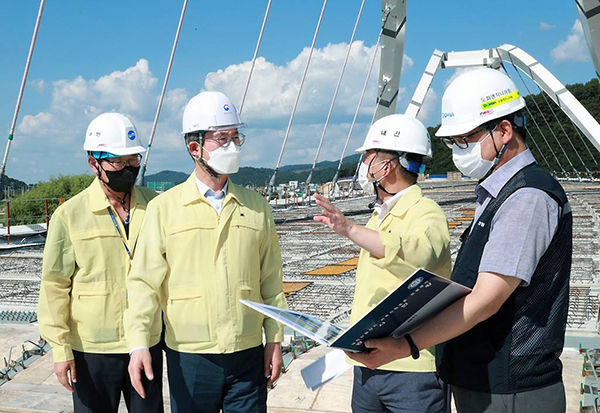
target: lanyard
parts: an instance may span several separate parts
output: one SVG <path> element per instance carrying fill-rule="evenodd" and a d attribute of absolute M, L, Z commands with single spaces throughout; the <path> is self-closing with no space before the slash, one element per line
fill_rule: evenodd
<path fill-rule="evenodd" d="M 114 224 L 117 232 L 122 241 L 126 251 L 130 259 L 131 262 L 132 260 L 132 255 L 129 249 L 121 232 L 120 228 L 112 211 L 110 207 L 107 207 L 108 212 L 111 217 Z"/>

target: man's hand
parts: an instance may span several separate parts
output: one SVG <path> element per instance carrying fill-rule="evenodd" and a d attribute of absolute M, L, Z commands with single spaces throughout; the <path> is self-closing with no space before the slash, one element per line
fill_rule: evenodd
<path fill-rule="evenodd" d="M 63 362 L 58 362 L 54 363 L 54 371 L 59 382 L 70 392 L 74 392 L 73 383 L 77 383 L 77 378 L 75 364 L 74 360 L 71 360 Z"/>
<path fill-rule="evenodd" d="M 138 349 L 131 354 L 128 369 L 132 385 L 139 395 L 145 400 L 146 395 L 142 381 L 141 373 L 143 370 L 148 380 L 153 380 L 154 378 L 152 367 L 152 358 L 149 349 Z"/>
<path fill-rule="evenodd" d="M 273 385 L 274 382 L 280 377 L 282 368 L 283 362 L 280 343 L 266 343 L 264 351 L 264 375 L 268 378 L 267 385 L 268 387 Z"/>
<path fill-rule="evenodd" d="M 371 351 L 358 353 L 346 352 L 348 357 L 364 365 L 370 369 L 375 369 L 381 366 L 397 359 L 401 359 L 411 355 L 409 346 L 405 339 L 401 338 L 385 337 L 385 338 L 365 340 L 365 346 Z"/>
<path fill-rule="evenodd" d="M 316 194 L 315 196 L 317 205 L 319 205 L 322 209 L 320 216 L 315 216 L 314 219 L 316 222 L 320 222 L 326 225 L 335 232 L 340 235 L 345 237 L 349 237 L 349 231 L 355 224 L 354 222 L 345 217 L 343 213 L 329 201 L 320 195 Z"/>

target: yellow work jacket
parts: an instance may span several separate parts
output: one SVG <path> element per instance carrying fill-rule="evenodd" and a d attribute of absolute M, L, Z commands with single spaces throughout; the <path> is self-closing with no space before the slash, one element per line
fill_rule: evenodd
<path fill-rule="evenodd" d="M 57 208 L 52 217 L 45 244 L 38 310 L 39 333 L 52 345 L 54 361 L 59 362 L 73 359 L 72 350 L 93 353 L 128 353 L 123 326 L 123 314 L 127 305 L 125 280 L 130 267 L 130 259 L 124 245 L 124 241 L 133 255 L 148 202 L 157 194 L 153 191 L 140 187 L 133 187 L 130 203 L 130 219 L 128 240 L 123 224 L 104 193 L 97 178 L 89 187 Z M 152 336 L 160 337 L 160 314 L 151 328 Z M 110 208 L 119 226 L 120 236 L 107 209 Z"/>
<path fill-rule="evenodd" d="M 367 224 L 367 228 L 377 231 L 380 235 L 386 254 L 380 259 L 373 257 L 366 249 L 361 250 L 357 269 L 355 293 L 351 315 L 351 323 L 355 322 L 402 282 L 419 267 L 448 278 L 451 274 L 450 241 L 447 220 L 443 210 L 433 201 L 423 196 L 420 187 L 415 184 L 407 190 L 379 224 L 379 215 L 375 211 Z M 436 370 L 433 348 L 421 350 L 419 359 L 408 358 L 391 362 L 378 368 L 382 370 L 414 372 L 430 372 Z"/>
<path fill-rule="evenodd" d="M 270 206 L 260 194 L 229 182 L 220 216 L 199 191 L 193 173 L 185 182 L 160 195 L 150 203 L 142 229 L 131 273 L 127 282 L 130 305 L 125 316 L 129 349 L 152 346 L 151 327 L 157 309 L 162 307 L 166 328 L 166 345 L 173 350 L 190 353 L 230 353 L 261 345 L 263 326 L 267 342 L 281 342 L 284 330 L 278 323 L 239 303 L 240 298 L 285 308 L 286 302 L 282 287 L 282 263 L 279 243 Z"/>

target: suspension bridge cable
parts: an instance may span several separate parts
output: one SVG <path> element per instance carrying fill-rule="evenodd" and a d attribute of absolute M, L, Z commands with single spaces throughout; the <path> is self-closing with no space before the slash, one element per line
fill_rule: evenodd
<path fill-rule="evenodd" d="M 579 177 L 579 173 L 574 167 L 571 161 L 553 130 L 550 125 L 548 121 L 544 115 L 526 83 L 524 81 L 520 73 L 516 67 L 513 62 L 513 66 L 528 92 L 528 94 L 532 96 L 532 101 L 536 107 L 540 115 L 544 121 L 548 129 L 551 133 L 555 139 L 558 145 L 574 172 L 575 176 Z M 512 62 L 512 56 L 511 58 L 511 64 Z"/>
<path fill-rule="evenodd" d="M 310 64 L 316 41 L 318 35 L 325 9 L 327 4 L 327 0 L 324 0 L 320 15 L 314 34 L 307 61 L 295 100 L 285 134 L 282 146 L 274 172 L 270 180 L 267 193 L 270 199 L 275 183 L 278 170 L 281 164 L 282 159 L 286 144 L 288 139 L 295 114 L 304 83 Z"/>
<path fill-rule="evenodd" d="M 532 113 L 526 105 L 525 108 L 528 116 L 533 122 L 549 149 L 555 159 L 563 174 L 563 176 L 568 177 L 566 172 L 560 163 L 556 155 L 549 144 L 546 138 L 534 117 Z M 555 169 L 551 165 L 545 156 L 540 147 L 537 143 L 531 130 L 530 132 L 531 140 L 532 140 L 538 151 L 547 165 L 550 171 L 556 176 L 558 176 Z M 505 67 L 503 63 L 501 65 L 502 69 L 507 76 L 508 74 Z M 522 77 L 521 80 L 524 84 Z"/>
<path fill-rule="evenodd" d="M 144 161 L 137 181 L 138 185 L 143 186 L 147 163 L 148 163 L 150 150 L 152 145 L 157 126 L 158 121 L 166 90 L 171 69 L 174 58 L 181 29 L 187 6 L 188 0 L 184 0 L 180 17 L 168 65 L 163 84 L 158 104 L 149 139 L 146 152 L 144 157 Z"/>
<path fill-rule="evenodd" d="M 556 154 L 552 148 L 549 143 L 532 113 L 526 105 L 525 108 L 530 119 L 532 120 L 538 131 L 538 132 L 543 139 L 549 149 L 562 173 L 564 177 L 569 177 L 566 171 L 560 162 Z M 549 165 L 552 172 L 557 175 L 553 167 Z M 533 134 L 531 132 L 532 140 L 536 141 L 533 138 Z M 543 155 L 540 149 L 540 153 Z"/>
<path fill-rule="evenodd" d="M 541 150 L 541 149 L 534 138 L 533 139 L 533 134 L 529 134 L 531 135 L 531 139 L 535 146 L 538 152 L 541 156 L 545 163 L 548 167 L 550 171 L 555 172 L 554 170 Z"/>
<path fill-rule="evenodd" d="M 45 3 L 45 0 L 41 0 L 30 46 L 22 79 L 16 104 L 9 132 L 8 139 L 4 155 L 0 172 L 0 194 L 3 194 L 3 180 L 5 173 L 8 156 L 13 139 L 19 112 L 30 67 L 31 62 L 42 17 Z"/>
<path fill-rule="evenodd" d="M 365 93 L 368 85 L 379 48 L 383 31 L 389 17 L 391 10 L 388 6 L 385 10 L 385 15 L 382 21 L 382 27 L 379 33 L 372 57 L 358 103 L 349 131 L 341 154 L 339 163 L 336 172 L 332 181 L 331 190 L 333 193 L 333 189 L 339 178 L 339 173 L 341 169 L 344 157 L 351 137 L 357 120 Z M 362 161 L 362 155 L 361 155 L 358 166 Z M 377 100 L 377 103 L 381 97 L 381 93 Z M 352 187 L 355 181 L 353 177 Z M 386 89 L 382 88 L 382 92 Z M 377 104 L 375 110 L 377 109 Z"/>
<path fill-rule="evenodd" d="M 595 164 L 597 169 L 600 169 L 600 166 L 593 152 L 588 146 L 586 141 L 588 140 L 583 137 L 583 136 L 579 130 L 579 129 L 571 119 L 569 118 L 574 129 L 579 137 L 582 141 L 586 149 L 590 155 L 592 159 Z"/>
<path fill-rule="evenodd" d="M 255 63 L 264 32 L 272 1 L 273 0 L 269 0 L 267 6 L 259 35 L 251 65 L 250 71 L 247 79 L 242 98 L 239 109 L 239 114 L 241 114 L 245 101 L 247 93 L 253 72 L 255 65 Z"/>
<path fill-rule="evenodd" d="M 319 156 L 326 133 L 333 109 L 339 90 L 349 57 L 356 33 L 361 17 L 364 6 L 366 0 L 362 0 L 358 14 L 349 43 L 343 64 L 333 96 L 322 132 L 316 154 L 309 174 L 306 183 L 308 187 L 311 182 L 313 173 Z"/>
<path fill-rule="evenodd" d="M 546 96 L 546 95 L 539 86 L 536 84 L 546 104 L 549 108 L 555 120 L 559 125 L 563 133 L 567 139 L 574 152 L 577 156 L 589 177 L 592 178 L 591 172 L 581 157 L 578 150 L 576 149 L 574 145 L 557 116 Z"/>

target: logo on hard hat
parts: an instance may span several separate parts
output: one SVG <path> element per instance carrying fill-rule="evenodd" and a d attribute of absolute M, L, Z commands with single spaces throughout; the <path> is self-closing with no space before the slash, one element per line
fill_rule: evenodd
<path fill-rule="evenodd" d="M 128 134 L 128 138 L 133 141 L 134 140 L 136 139 L 136 135 L 134 130 L 129 130 L 127 136 Z"/>
<path fill-rule="evenodd" d="M 230 110 L 230 106 L 228 104 L 224 104 L 223 108 L 226 112 Z"/>
<path fill-rule="evenodd" d="M 450 112 L 446 113 L 442 112 L 442 118 L 451 118 L 455 116 L 453 112 Z"/>

